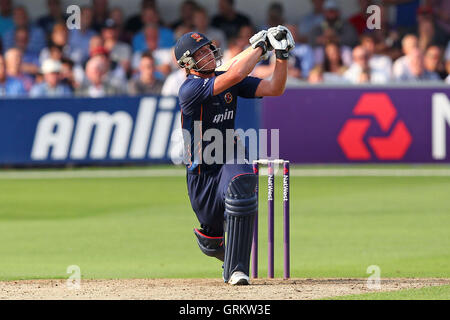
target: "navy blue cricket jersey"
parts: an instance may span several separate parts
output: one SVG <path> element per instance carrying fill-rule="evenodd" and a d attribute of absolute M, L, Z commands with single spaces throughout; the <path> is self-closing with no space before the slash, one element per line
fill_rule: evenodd
<path fill-rule="evenodd" d="M 261 79 L 253 77 L 247 77 L 239 83 L 229 88 L 216 96 L 213 95 L 214 82 L 216 77 L 208 78 L 203 78 L 190 74 L 180 88 L 179 93 L 179 98 L 182 114 L 182 128 L 190 135 L 184 135 L 185 156 L 186 164 L 189 173 L 198 174 L 205 172 L 214 171 L 221 166 L 216 164 L 209 165 L 201 161 L 201 164 L 198 163 L 203 157 L 199 155 L 212 141 L 202 141 L 200 146 L 198 137 L 202 137 L 206 130 L 211 129 L 217 129 L 221 131 L 223 139 L 223 153 L 225 156 L 226 130 L 235 128 L 235 121 L 237 109 L 237 97 L 251 98 L 255 98 L 255 93 Z M 195 122 L 199 123 L 202 122 L 200 126 L 194 126 Z M 217 77 L 221 72 L 216 72 Z"/>

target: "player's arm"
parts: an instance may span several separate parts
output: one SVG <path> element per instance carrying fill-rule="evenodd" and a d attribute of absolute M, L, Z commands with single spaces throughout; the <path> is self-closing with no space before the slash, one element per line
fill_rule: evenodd
<path fill-rule="evenodd" d="M 253 49 L 246 55 L 232 64 L 226 72 L 216 77 L 214 82 L 213 95 L 217 95 L 221 93 L 227 89 L 235 85 L 245 79 L 253 70 L 256 65 L 260 60 L 262 55 L 265 55 L 268 50 L 268 46 L 266 41 L 266 37 L 267 31 L 264 30 L 257 33 L 250 39 L 250 43 Z"/>
<path fill-rule="evenodd" d="M 228 71 L 216 77 L 214 84 L 213 95 L 217 95 L 240 82 L 250 74 L 256 65 L 259 61 L 263 52 L 263 48 L 257 47 L 249 52 L 249 54 L 237 61 L 229 67 Z"/>
<path fill-rule="evenodd" d="M 255 97 L 274 96 L 281 96 L 284 92 L 287 79 L 287 60 L 277 59 L 276 60 L 274 71 L 271 80 L 262 80 L 258 86 L 255 93 Z"/>

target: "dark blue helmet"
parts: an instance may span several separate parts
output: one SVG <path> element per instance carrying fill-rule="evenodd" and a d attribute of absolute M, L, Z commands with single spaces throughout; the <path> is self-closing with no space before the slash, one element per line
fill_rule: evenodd
<path fill-rule="evenodd" d="M 177 42 L 174 50 L 177 61 L 180 67 L 190 69 L 194 68 L 194 67 L 198 61 L 195 61 L 193 58 L 194 53 L 202 47 L 206 45 L 209 45 L 215 56 L 216 60 L 221 58 L 220 52 L 205 35 L 195 32 L 189 32 L 180 37 Z"/>

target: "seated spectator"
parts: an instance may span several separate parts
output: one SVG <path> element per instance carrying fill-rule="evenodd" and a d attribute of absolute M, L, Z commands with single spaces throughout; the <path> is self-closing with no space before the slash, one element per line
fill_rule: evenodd
<path fill-rule="evenodd" d="M 406 57 L 406 69 L 402 73 L 398 74 L 394 74 L 396 81 L 401 82 L 421 82 L 434 81 L 439 82 L 441 80 L 438 74 L 434 72 L 430 72 L 425 69 L 424 64 L 424 60 L 422 52 L 418 48 L 414 48 Z"/>
<path fill-rule="evenodd" d="M 147 25 L 144 30 L 144 37 L 147 50 L 151 52 L 156 64 L 156 69 L 159 73 L 158 77 L 163 78 L 169 74 L 172 70 L 172 49 L 166 48 L 161 48 L 157 45 L 160 43 L 159 38 L 159 27 L 156 25 Z M 139 51 L 134 53 L 132 60 L 132 66 L 134 70 L 138 70 L 141 58 L 142 52 Z"/>
<path fill-rule="evenodd" d="M 173 31 L 161 25 L 160 17 L 156 8 L 152 7 L 147 7 L 142 11 L 141 20 L 142 18 L 143 29 L 134 36 L 132 42 L 133 51 L 140 52 L 146 51 L 150 49 L 147 44 L 145 31 L 148 25 L 153 25 L 157 27 L 158 35 L 158 42 L 157 47 L 165 49 L 173 47 L 175 43 L 175 37 Z"/>
<path fill-rule="evenodd" d="M 368 33 L 361 36 L 361 45 L 366 51 L 369 56 L 369 64 L 370 68 L 378 73 L 383 73 L 385 78 L 389 80 L 392 78 L 392 61 L 389 56 L 382 54 L 377 53 L 377 46 L 374 35 L 372 33 Z"/>
<path fill-rule="evenodd" d="M 28 39 L 29 39 L 28 44 L 29 43 L 27 50 L 30 53 L 39 55 L 40 51 L 45 47 L 46 42 L 46 38 L 45 34 L 40 27 L 31 24 L 29 18 L 28 14 L 25 7 L 16 7 L 13 11 L 14 28 L 8 31 L 3 34 L 3 50 L 5 51 L 16 46 L 15 39 L 16 41 L 16 29 L 23 28 L 27 29 L 29 34 Z"/>
<path fill-rule="evenodd" d="M 93 20 L 93 13 L 92 8 L 88 7 L 81 7 L 80 25 L 80 29 L 73 29 L 69 31 L 69 46 L 71 51 L 70 56 L 73 61 L 77 64 L 84 64 L 88 60 L 89 56 L 89 43 L 92 37 L 97 34 L 92 28 Z"/>
<path fill-rule="evenodd" d="M 353 47 L 357 42 L 358 36 L 353 26 L 349 23 L 341 18 L 340 10 L 335 0 L 326 0 L 324 6 L 324 12 L 325 20 L 322 24 L 315 27 L 311 32 L 310 44 L 314 47 L 326 45 L 325 44 L 330 41 L 336 41 L 345 46 Z"/>
<path fill-rule="evenodd" d="M 106 75 L 110 84 L 118 88 L 125 88 L 127 84 L 127 75 L 125 71 L 120 64 L 116 63 L 117 62 L 111 60 L 109 53 L 104 46 L 99 47 L 94 47 L 90 52 L 90 58 L 97 56 L 102 57 L 107 65 L 107 69 L 108 71 Z"/>
<path fill-rule="evenodd" d="M 237 35 L 233 37 L 228 39 L 228 45 L 226 50 L 224 50 L 223 58 L 223 62 L 225 63 L 237 55 L 241 52 L 247 47 L 248 43 L 243 39 L 242 39 Z"/>
<path fill-rule="evenodd" d="M 108 74 L 108 61 L 102 56 L 98 55 L 93 57 L 87 62 L 86 67 L 86 75 L 87 81 L 81 85 L 79 89 L 75 92 L 78 96 L 82 96 L 94 98 L 98 98 L 113 95 L 121 94 L 123 91 L 122 89 L 111 84 L 107 76 Z"/>
<path fill-rule="evenodd" d="M 22 53 L 22 71 L 27 74 L 32 75 L 36 75 L 39 71 L 39 55 L 35 52 L 29 50 L 30 45 L 29 40 L 29 36 L 28 29 L 23 27 L 15 28 L 15 42 L 16 46 Z"/>
<path fill-rule="evenodd" d="M 139 69 L 139 74 L 134 77 L 128 84 L 128 93 L 132 95 L 159 95 L 163 86 L 164 81 L 155 78 L 155 63 L 153 58 L 150 52 L 145 52 L 141 57 Z"/>
<path fill-rule="evenodd" d="M 323 72 L 324 82 L 330 83 L 333 82 L 341 82 L 343 78 L 343 75 L 347 68 L 344 63 L 338 43 L 334 42 L 329 42 L 325 47 L 325 56 L 323 64 Z"/>
<path fill-rule="evenodd" d="M 99 33 L 104 25 L 106 20 L 109 16 L 109 1 L 107 0 L 92 0 L 93 18 L 93 22 L 92 27 L 95 31 Z"/>
<path fill-rule="evenodd" d="M 424 67 L 426 71 L 438 74 L 441 79 L 443 80 L 447 77 L 447 73 L 445 69 L 445 64 L 443 58 L 443 50 L 439 47 L 435 45 L 428 47 L 425 52 L 424 57 Z"/>
<path fill-rule="evenodd" d="M 218 0 L 218 7 L 219 13 L 213 17 L 211 25 L 221 30 L 225 33 L 226 37 L 228 38 L 238 35 L 239 30 L 242 26 L 251 24 L 251 20 L 245 15 L 236 11 L 234 7 L 234 0 Z"/>
<path fill-rule="evenodd" d="M 12 16 L 12 0 L 0 0 L 0 40 L 6 32 L 14 28 L 14 22 Z"/>
<path fill-rule="evenodd" d="M 50 34 L 54 28 L 55 24 L 64 24 L 67 18 L 67 14 L 63 12 L 60 0 L 47 0 L 48 14 L 38 19 L 37 24 L 43 29 L 46 34 Z"/>
<path fill-rule="evenodd" d="M 272 3 L 271 3 L 267 11 L 267 25 L 262 28 L 266 30 L 271 27 L 276 27 L 279 25 L 285 25 L 284 10 L 282 3 L 278 2 L 274 2 Z"/>
<path fill-rule="evenodd" d="M 184 28 L 192 29 L 194 26 L 193 19 L 194 13 L 197 7 L 197 5 L 195 1 L 191 0 L 186 0 L 181 3 L 180 8 L 180 18 L 176 21 L 170 26 L 172 30 L 175 30 L 181 26 L 186 27 Z"/>
<path fill-rule="evenodd" d="M 0 98 L 11 97 L 25 96 L 27 93 L 24 86 L 23 82 L 17 79 L 13 78 L 7 76 L 6 71 L 5 60 L 1 54 L 0 57 Z"/>
<path fill-rule="evenodd" d="M 55 56 L 51 57 L 51 52 L 52 48 L 58 48 L 62 51 L 62 55 L 66 57 L 70 57 L 72 51 L 68 43 L 68 30 L 65 24 L 55 24 L 52 31 L 50 35 L 50 42 L 49 46 L 43 49 L 40 54 L 39 59 L 40 65 L 44 61 L 49 58 L 55 59 Z"/>
<path fill-rule="evenodd" d="M 298 27 L 299 29 L 299 36 L 303 38 L 304 37 L 308 42 L 309 35 L 314 28 L 322 24 L 325 20 L 324 16 L 323 11 L 324 0 L 311 0 L 313 11 L 301 17 Z M 309 41 L 312 42 L 311 38 Z"/>
<path fill-rule="evenodd" d="M 349 19 L 350 24 L 354 27 L 358 34 L 358 35 L 362 35 L 363 33 L 367 31 L 367 21 L 368 15 L 367 10 L 369 6 L 370 6 L 372 1 L 370 0 L 357 0 L 359 7 L 359 12 L 351 16 Z"/>
<path fill-rule="evenodd" d="M 417 29 L 416 33 L 418 34 L 419 42 L 419 48 L 424 51 L 432 44 L 437 44 L 443 46 L 447 43 L 449 37 L 444 31 L 439 28 L 433 16 L 433 11 L 431 7 L 423 6 L 418 9 L 417 20 Z"/>
<path fill-rule="evenodd" d="M 131 38 L 144 27 L 142 20 L 142 15 L 141 13 L 147 8 L 155 8 L 156 10 L 156 0 L 142 0 L 140 8 L 139 13 L 128 18 L 125 24 L 125 32 L 127 33 L 127 37 Z"/>
<path fill-rule="evenodd" d="M 384 84 L 388 83 L 389 79 L 386 74 L 381 71 L 376 70 L 371 68 L 369 62 L 370 55 L 363 46 L 356 46 L 353 51 L 353 62 L 349 69 L 344 73 L 344 79 L 353 84 L 362 84 L 366 83 L 379 84 Z"/>
<path fill-rule="evenodd" d="M 102 29 L 101 33 L 103 41 L 103 47 L 108 51 L 109 55 L 109 59 L 113 62 L 121 66 L 126 73 L 129 73 L 131 70 L 131 63 L 132 51 L 131 47 L 127 44 L 119 41 L 119 30 L 114 20 L 110 19 L 107 19 Z"/>
<path fill-rule="evenodd" d="M 393 67 L 393 74 L 395 78 L 397 78 L 402 74 L 403 74 L 407 73 L 409 68 L 407 64 L 408 55 L 409 55 L 414 51 L 419 48 L 418 39 L 414 34 L 407 34 L 402 40 L 402 51 L 404 55 L 399 58 L 394 62 Z"/>
<path fill-rule="evenodd" d="M 131 43 L 132 37 L 131 37 L 126 33 L 125 28 L 125 19 L 123 11 L 120 7 L 115 7 L 111 9 L 110 14 L 108 19 L 112 19 L 114 22 L 117 28 L 116 27 L 118 34 L 118 40 L 122 42 L 129 43 Z"/>
<path fill-rule="evenodd" d="M 6 72 L 8 78 L 16 80 L 21 82 L 27 93 L 33 85 L 33 78 L 22 72 L 22 53 L 19 49 L 15 48 L 10 48 L 12 49 L 7 50 L 5 54 L 5 58 Z"/>
<path fill-rule="evenodd" d="M 197 7 L 194 13 L 193 20 L 194 26 L 194 30 L 205 35 L 209 39 L 212 41 L 215 46 L 222 49 L 222 51 L 225 51 L 227 46 L 226 39 L 225 35 L 222 30 L 214 28 L 215 27 L 210 26 L 210 20 L 207 12 L 204 7 Z"/>
<path fill-rule="evenodd" d="M 181 86 L 186 79 L 186 71 L 180 68 L 178 68 L 178 69 L 171 73 L 166 79 L 161 90 L 161 95 L 166 96 L 178 96 L 178 93 Z"/>
<path fill-rule="evenodd" d="M 30 97 L 36 98 L 39 97 L 70 97 L 72 93 L 71 89 L 66 85 L 61 82 L 60 77 L 61 67 L 61 63 L 56 60 L 48 59 L 43 62 L 41 71 L 45 80 L 41 83 L 37 84 L 32 87 L 30 91 Z"/>
<path fill-rule="evenodd" d="M 317 64 L 310 72 L 308 78 L 308 83 L 311 84 L 320 84 L 324 82 L 324 74 L 322 66 L 318 65 Z"/>
<path fill-rule="evenodd" d="M 61 71 L 60 73 L 61 83 L 66 85 L 73 91 L 74 91 L 79 87 L 79 83 L 75 80 L 74 69 L 75 65 L 73 61 L 67 58 L 62 58 L 61 61 Z"/>

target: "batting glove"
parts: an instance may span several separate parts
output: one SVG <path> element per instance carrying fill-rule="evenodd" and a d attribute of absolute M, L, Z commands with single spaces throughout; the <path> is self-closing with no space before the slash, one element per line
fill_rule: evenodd
<path fill-rule="evenodd" d="M 271 45 L 275 50 L 277 59 L 286 60 L 289 58 L 289 51 L 295 47 L 295 40 L 294 42 L 291 32 L 287 28 L 282 26 L 270 28 L 267 32 L 267 37 Z M 281 40 L 280 37 L 280 32 L 282 35 Z"/>
<path fill-rule="evenodd" d="M 253 49 L 254 48 L 255 49 L 259 47 L 262 48 L 262 56 L 265 56 L 268 51 L 270 51 L 268 47 L 267 40 L 267 31 L 265 30 L 263 30 L 257 33 L 249 39 L 249 41 Z"/>

